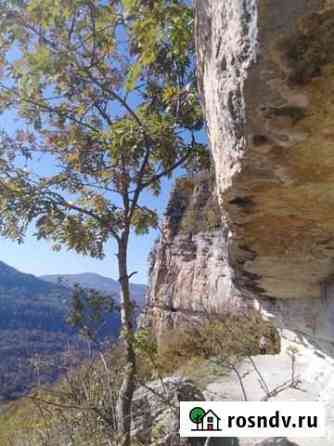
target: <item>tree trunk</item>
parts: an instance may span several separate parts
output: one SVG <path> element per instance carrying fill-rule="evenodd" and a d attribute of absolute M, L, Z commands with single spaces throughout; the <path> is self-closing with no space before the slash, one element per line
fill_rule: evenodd
<path fill-rule="evenodd" d="M 125 233 L 119 242 L 118 256 L 119 278 L 121 293 L 121 313 L 122 333 L 121 335 L 125 345 L 126 357 L 126 364 L 124 370 L 124 375 L 122 384 L 119 393 L 117 404 L 117 409 L 118 431 L 121 437 L 119 441 L 119 446 L 130 446 L 131 418 L 131 409 L 135 383 L 136 365 L 136 358 L 133 343 L 133 306 L 130 297 L 129 278 L 127 266 L 128 234 Z"/>

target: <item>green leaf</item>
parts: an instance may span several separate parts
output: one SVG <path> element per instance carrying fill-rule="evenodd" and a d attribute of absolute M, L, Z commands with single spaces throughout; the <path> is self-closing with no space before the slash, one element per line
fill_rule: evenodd
<path fill-rule="evenodd" d="M 125 83 L 125 87 L 128 92 L 129 92 L 134 89 L 136 82 L 138 79 L 142 71 L 143 67 L 144 66 L 140 63 L 135 63 L 130 67 L 127 78 Z"/>
<path fill-rule="evenodd" d="M 131 11 L 131 10 L 135 9 L 135 8 L 137 4 L 137 0 L 122 0 L 123 5 L 125 10 L 127 11 Z"/>

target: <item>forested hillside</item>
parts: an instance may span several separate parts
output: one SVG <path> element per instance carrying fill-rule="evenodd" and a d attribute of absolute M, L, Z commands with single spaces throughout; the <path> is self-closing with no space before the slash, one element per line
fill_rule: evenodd
<path fill-rule="evenodd" d="M 87 352 L 87 345 L 65 321 L 71 300 L 72 291 L 68 284 L 51 283 L 31 275 L 22 273 L 0 261 L 0 310 L 1 314 L 0 323 L 0 399 L 4 400 L 14 398 L 29 390 L 34 383 L 41 383 L 54 379 L 62 372 L 63 368 L 79 361 Z M 120 327 L 120 317 L 118 312 L 113 312 L 100 334 L 101 338 L 108 337 L 114 338 L 118 336 Z M 136 297 L 143 302 L 145 286 L 135 285 Z M 100 288 L 99 283 L 102 277 L 94 274 L 95 281 L 90 283 L 90 288 Z M 90 274 L 83 274 L 82 277 L 90 277 Z M 80 284 L 80 280 L 75 279 L 75 283 Z M 82 286 L 88 284 L 83 281 Z"/>

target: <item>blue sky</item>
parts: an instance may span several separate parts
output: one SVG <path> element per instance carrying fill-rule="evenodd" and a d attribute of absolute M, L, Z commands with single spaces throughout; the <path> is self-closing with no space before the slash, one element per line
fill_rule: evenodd
<path fill-rule="evenodd" d="M 118 276 L 115 253 L 116 247 L 113 241 L 108 242 L 105 248 L 105 258 L 101 260 L 79 255 L 72 251 L 63 250 L 59 252 L 53 251 L 50 243 L 44 240 L 36 240 L 31 229 L 27 235 L 23 244 L 18 244 L 0 236 L 0 260 L 14 267 L 23 272 L 30 273 L 38 276 L 48 274 L 74 274 L 88 272 L 94 272 L 117 280 Z M 149 234 L 142 236 L 133 235 L 130 241 L 129 258 L 129 272 L 135 271 L 139 273 L 133 277 L 133 282 L 142 283 L 147 283 L 147 276 L 148 266 L 147 259 L 154 242 L 159 236 L 159 231 L 152 230 Z M 171 179 L 163 179 L 161 186 L 161 192 L 158 198 L 148 193 L 143 193 L 142 203 L 157 211 L 162 219 L 168 202 L 169 196 L 175 180 L 175 176 Z M 10 132 L 24 126 L 13 114 L 6 112 L 0 116 L 0 127 Z M 41 175 L 52 174 L 53 168 L 50 158 L 46 158 L 34 163 L 34 171 Z M 203 143 L 207 141 L 205 133 L 201 131 L 200 138 Z M 180 170 L 176 175 L 180 175 Z"/>
<path fill-rule="evenodd" d="M 88 257 L 81 256 L 72 251 L 67 251 L 55 252 L 51 250 L 51 245 L 47 242 L 42 240 L 38 241 L 33 237 L 31 231 L 23 244 L 19 245 L 3 238 L 0 239 L 0 259 L 23 272 L 31 273 L 36 275 L 53 274 L 64 274 L 88 272 L 94 272 L 117 279 L 117 268 L 115 254 L 115 246 L 111 240 L 106 246 L 106 257 L 102 260 L 92 259 Z M 131 240 L 129 252 L 129 272 L 138 271 L 138 273 L 133 279 L 134 282 L 143 283 L 147 283 L 147 258 L 154 241 L 159 235 L 158 231 L 151 231 L 150 234 L 143 236 L 133 236 Z M 171 181 L 165 181 L 164 186 L 155 207 L 162 214 L 166 206 L 171 185 Z"/>
<path fill-rule="evenodd" d="M 46 274 L 65 274 L 89 272 L 93 272 L 117 279 L 117 269 L 115 253 L 115 245 L 113 241 L 107 243 L 105 251 L 106 255 L 103 260 L 93 259 L 87 256 L 81 256 L 72 251 L 64 250 L 60 252 L 54 252 L 51 248 L 51 244 L 43 240 L 36 240 L 31 229 L 22 245 L 0 237 L 0 260 L 14 267 L 23 272 L 30 273 L 38 276 Z M 132 236 L 130 243 L 129 256 L 129 272 L 138 271 L 138 274 L 134 276 L 133 281 L 139 283 L 146 283 L 148 266 L 147 261 L 148 255 L 155 239 L 159 237 L 159 231 L 151 231 L 147 236 Z M 160 197 L 154 197 L 148 193 L 144 195 L 143 201 L 153 209 L 157 210 L 162 217 L 165 210 L 174 180 L 165 179 L 162 184 Z M 1 115 L 0 127 L 12 132 L 23 124 L 11 113 L 5 113 Z M 52 168 L 50 160 L 44 159 L 38 165 L 38 173 L 42 175 L 49 173 Z"/>
<path fill-rule="evenodd" d="M 113 241 L 108 242 L 105 248 L 105 258 L 101 260 L 81 256 L 72 251 L 54 252 L 51 248 L 51 244 L 43 240 L 36 240 L 31 229 L 27 235 L 23 244 L 18 244 L 0 236 L 0 260 L 5 262 L 23 272 L 30 273 L 38 276 L 48 274 L 65 274 L 89 272 L 99 273 L 117 280 L 116 247 Z M 147 236 L 131 236 L 129 252 L 129 272 L 135 271 L 139 273 L 133 277 L 133 281 L 139 283 L 147 283 L 148 255 L 155 241 L 159 236 L 159 231 L 152 231 Z M 162 217 L 168 202 L 169 196 L 174 180 L 165 179 L 162 184 L 160 197 L 154 197 L 146 192 L 143 197 L 142 203 L 157 211 Z M 0 128 L 10 132 L 20 128 L 22 124 L 13 113 L 6 112 L 0 116 Z M 37 167 L 39 175 L 47 175 L 54 169 L 49 158 L 40 161 Z M 10 51 L 10 58 L 16 59 L 17 51 Z M 205 142 L 206 138 L 203 132 L 200 137 Z"/>

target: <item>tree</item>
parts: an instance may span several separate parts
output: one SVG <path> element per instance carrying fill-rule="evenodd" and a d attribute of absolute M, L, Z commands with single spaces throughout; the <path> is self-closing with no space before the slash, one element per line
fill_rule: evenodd
<path fill-rule="evenodd" d="M 81 336 L 97 346 L 101 338 L 101 332 L 110 318 L 112 313 L 117 310 L 117 305 L 115 305 L 113 296 L 104 294 L 94 289 L 83 289 L 77 283 L 74 288 L 69 312 L 67 316 L 66 321 L 69 325 L 76 329 Z"/>
<path fill-rule="evenodd" d="M 1 133 L 0 152 L 0 234 L 22 242 L 28 227 L 33 224 L 38 238 L 52 240 L 55 249 L 68 248 L 83 254 L 99 258 L 104 256 L 104 245 L 111 237 L 116 241 L 121 299 L 122 338 L 124 342 L 127 360 L 118 402 L 118 422 L 122 440 L 117 444 L 129 446 L 131 407 L 136 369 L 136 359 L 133 344 L 132 305 L 128 283 L 133 274 L 128 271 L 129 238 L 132 231 L 141 234 L 158 225 L 158 215 L 143 200 L 143 191 L 159 195 L 161 178 L 170 176 L 175 169 L 202 158 L 206 150 L 196 137 L 204 124 L 197 98 L 194 68 L 194 49 L 192 39 L 192 12 L 186 1 L 176 0 L 0 0 L 0 111 L 9 112 L 19 119 L 20 130 Z M 46 159 L 52 167 L 47 173 L 39 173 L 38 162 Z"/>
<path fill-rule="evenodd" d="M 192 409 L 189 416 L 190 416 L 190 420 L 194 423 L 198 425 L 201 423 L 205 415 L 205 412 L 203 408 L 199 407 L 196 407 Z"/>

